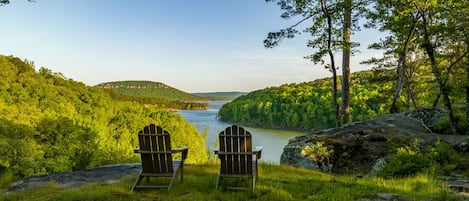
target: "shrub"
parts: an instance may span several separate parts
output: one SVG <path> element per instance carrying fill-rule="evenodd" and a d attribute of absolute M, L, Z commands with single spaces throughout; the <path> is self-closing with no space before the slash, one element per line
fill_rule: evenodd
<path fill-rule="evenodd" d="M 434 145 L 425 150 L 421 150 L 418 146 L 417 139 L 415 139 L 410 146 L 406 146 L 397 148 L 395 153 L 391 154 L 390 158 L 381 170 L 378 171 L 377 175 L 385 178 L 394 177 L 402 177 L 414 175 L 418 173 L 425 172 L 435 175 L 439 175 L 446 174 L 456 167 L 453 163 L 457 160 L 457 154 L 449 145 L 438 140 Z"/>
<path fill-rule="evenodd" d="M 396 153 L 392 154 L 390 159 L 385 165 L 378 173 L 379 176 L 386 177 L 401 177 L 406 176 L 413 175 L 423 170 L 431 160 L 422 153 L 417 144 L 416 139 L 410 146 L 406 146 L 397 148 Z"/>
<path fill-rule="evenodd" d="M 329 149 L 328 147 L 324 145 L 324 142 L 318 141 L 316 143 L 310 146 L 305 146 L 303 150 L 301 152 L 302 156 L 304 156 L 308 157 L 317 164 L 322 171 L 330 171 L 332 168 L 332 163 L 330 160 L 330 158 L 334 151 L 333 149 Z"/>

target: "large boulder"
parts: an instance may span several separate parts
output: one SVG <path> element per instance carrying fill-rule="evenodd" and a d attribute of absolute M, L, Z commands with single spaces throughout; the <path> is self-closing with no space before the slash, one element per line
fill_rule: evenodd
<path fill-rule="evenodd" d="M 373 168 L 379 166 L 390 153 L 391 150 L 397 146 L 403 146 L 408 145 L 416 139 L 420 146 L 425 146 L 432 145 L 439 139 L 455 147 L 468 140 L 467 136 L 443 135 L 433 133 L 423 121 L 405 113 L 387 115 L 375 119 L 351 123 L 340 127 L 316 131 L 311 134 L 292 138 L 284 148 L 281 158 L 281 163 L 300 167 L 315 169 L 320 169 L 337 173 L 357 173 L 366 174 L 373 170 Z M 317 160 L 313 160 L 309 157 L 302 156 L 302 152 L 306 146 L 314 146 L 319 143 L 328 150 L 334 150 L 328 158 L 330 165 L 325 165 Z"/>

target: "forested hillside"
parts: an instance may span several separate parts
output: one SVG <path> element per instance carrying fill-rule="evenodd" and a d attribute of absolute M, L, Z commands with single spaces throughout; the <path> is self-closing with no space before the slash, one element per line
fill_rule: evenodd
<path fill-rule="evenodd" d="M 207 99 L 203 97 L 195 95 L 176 89 L 165 84 L 164 83 L 148 81 L 118 81 L 114 82 L 110 82 L 98 84 L 97 86 L 102 88 L 109 89 L 118 93 L 124 94 L 136 97 L 161 98 L 176 101 L 206 101 Z"/>
<path fill-rule="evenodd" d="M 224 105 L 219 112 L 219 116 L 223 120 L 261 126 L 307 129 L 313 128 L 317 129 L 334 127 L 334 110 L 331 98 L 332 94 L 332 80 L 329 78 L 325 78 L 306 83 L 292 84 L 287 84 L 276 87 L 271 87 L 249 93 L 234 100 Z M 389 113 L 390 107 L 395 90 L 395 69 L 377 69 L 353 73 L 351 76 L 351 120 L 354 121 L 369 119 Z M 414 73 L 418 76 L 412 84 L 412 96 L 403 93 L 398 103 L 400 111 L 414 108 L 412 107 L 414 100 L 417 107 L 431 107 L 435 101 L 439 92 L 429 67 L 426 67 Z M 458 103 L 465 102 L 463 88 L 455 84 L 452 90 L 452 99 L 454 103 Z M 460 125 L 465 126 L 464 121 L 464 108 L 458 114 L 462 123 Z M 453 80 L 453 82 L 460 82 L 460 80 Z"/>
<path fill-rule="evenodd" d="M 163 98 L 155 97 L 144 97 L 128 95 L 114 91 L 109 89 L 104 89 L 108 91 L 113 99 L 123 101 L 128 101 L 137 102 L 141 104 L 143 104 L 148 107 L 165 108 L 169 110 L 179 109 L 186 110 L 200 110 L 207 109 L 208 105 L 206 102 L 202 102 L 198 101 L 194 102 L 190 102 L 178 100 L 171 100 Z"/>
<path fill-rule="evenodd" d="M 151 123 L 160 125 L 171 133 L 173 146 L 189 146 L 188 163 L 202 163 L 208 160 L 204 137 L 197 132 L 195 127 L 189 124 L 179 115 L 164 111 L 164 108 L 148 107 L 133 102 L 116 100 L 108 91 L 97 87 L 89 87 L 80 82 L 66 80 L 45 68 L 40 68 L 37 72 L 31 63 L 12 56 L 0 56 L 0 169 L 1 185 L 14 179 L 28 176 L 76 170 L 110 164 L 126 162 L 135 162 L 139 161 L 139 156 L 133 153 L 133 149 L 138 147 L 137 134 L 140 129 Z"/>

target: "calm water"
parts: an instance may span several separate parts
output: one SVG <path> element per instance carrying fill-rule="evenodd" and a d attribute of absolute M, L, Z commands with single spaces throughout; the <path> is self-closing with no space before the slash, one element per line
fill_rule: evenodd
<path fill-rule="evenodd" d="M 283 151 L 283 147 L 288 143 L 288 140 L 296 136 L 305 134 L 302 132 L 290 131 L 273 129 L 251 128 L 253 127 L 242 126 L 247 130 L 251 132 L 253 140 L 253 148 L 256 146 L 263 146 L 261 161 L 277 164 L 280 162 L 280 157 Z M 208 149 L 213 150 L 219 132 L 232 125 L 217 119 L 217 114 L 220 108 L 227 101 L 213 101 L 209 103 L 209 110 L 182 110 L 178 111 L 187 121 L 196 126 L 199 132 L 203 133 L 206 131 L 208 135 L 206 139 Z"/>

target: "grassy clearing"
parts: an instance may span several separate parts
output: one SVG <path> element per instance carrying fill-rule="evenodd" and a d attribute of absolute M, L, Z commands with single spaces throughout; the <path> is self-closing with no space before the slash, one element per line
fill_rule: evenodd
<path fill-rule="evenodd" d="M 315 171 L 280 165 L 260 164 L 258 181 L 254 192 L 248 191 L 227 191 L 215 190 L 218 170 L 218 165 L 214 164 L 206 165 L 189 165 L 185 166 L 184 182 L 176 181 L 170 191 L 163 189 L 155 189 L 133 192 L 129 191 L 137 175 L 131 175 L 121 178 L 118 182 L 110 184 L 89 184 L 73 189 L 65 189 L 53 183 L 48 184 L 38 188 L 13 194 L 0 194 L 0 201 L 29 200 L 47 201 L 46 200 L 62 201 L 85 200 L 107 201 L 148 200 L 230 200 L 264 200 L 268 201 L 277 200 L 369 200 L 366 198 L 378 193 L 387 193 L 403 195 L 415 200 L 459 200 L 453 193 L 439 185 L 438 181 L 424 175 L 399 179 L 384 179 L 376 177 L 366 177 L 360 178 L 344 175 L 336 176 Z"/>

